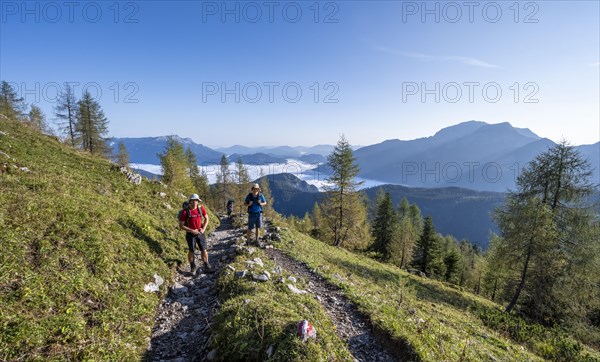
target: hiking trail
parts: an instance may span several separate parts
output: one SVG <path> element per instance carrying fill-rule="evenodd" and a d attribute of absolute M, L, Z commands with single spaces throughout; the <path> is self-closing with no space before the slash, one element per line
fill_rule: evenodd
<path fill-rule="evenodd" d="M 195 361 L 208 361 L 214 359 L 217 351 L 211 349 L 211 336 L 213 319 L 220 305 L 215 286 L 218 274 L 235 256 L 235 241 L 245 235 L 245 228 L 233 229 L 227 217 L 221 217 L 221 226 L 208 236 L 208 247 L 209 261 L 213 267 L 214 273 L 205 273 L 201 266 L 193 277 L 186 264 L 181 270 L 178 266 L 174 284 L 161 302 L 157 313 L 150 343 L 145 360 L 150 361 L 170 361 L 174 362 Z M 343 295 L 343 291 L 318 275 L 305 264 L 295 260 L 278 249 L 265 249 L 266 254 L 274 263 L 295 276 L 306 279 L 308 283 L 307 291 L 320 302 L 336 328 L 336 333 L 346 344 L 355 361 L 397 361 L 389 347 L 389 343 L 375 335 L 367 318 L 359 312 L 356 306 Z"/>

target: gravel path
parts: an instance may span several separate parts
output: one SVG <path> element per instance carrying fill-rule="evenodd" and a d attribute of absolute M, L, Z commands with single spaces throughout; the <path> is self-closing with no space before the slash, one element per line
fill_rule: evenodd
<path fill-rule="evenodd" d="M 335 326 L 337 335 L 347 343 L 348 349 L 356 361 L 398 361 L 388 349 L 386 343 L 375 336 L 372 330 L 368 319 L 359 312 L 355 305 L 344 296 L 342 290 L 326 281 L 311 270 L 306 264 L 296 261 L 278 249 L 267 249 L 266 252 L 275 263 L 292 274 L 308 280 L 308 290 L 322 305 Z"/>
<path fill-rule="evenodd" d="M 196 257 L 196 263 L 199 267 L 196 275 L 192 276 L 187 265 L 177 271 L 174 284 L 159 306 L 149 348 L 146 353 L 145 361 L 206 361 L 210 351 L 210 336 L 212 332 L 211 326 L 213 322 L 213 317 L 220 306 L 215 288 L 216 279 L 219 269 L 227 264 L 232 259 L 232 251 L 231 246 L 240 235 L 241 231 L 232 230 L 228 220 L 224 217 L 221 221 L 221 226 L 208 237 L 208 247 L 209 261 L 215 271 L 213 274 L 204 273 L 200 256 Z"/>
<path fill-rule="evenodd" d="M 220 227 L 208 237 L 209 260 L 215 271 L 211 274 L 204 273 L 201 266 L 195 275 L 191 275 L 187 264 L 182 271 L 178 268 L 175 278 L 175 282 L 159 306 L 150 344 L 145 356 L 145 361 L 208 361 L 215 352 L 210 350 L 213 318 L 220 305 L 215 288 L 218 271 L 233 259 L 235 241 L 245 233 L 243 229 L 232 229 L 227 218 L 222 218 Z M 303 278 L 308 281 L 307 291 L 317 299 L 325 309 L 335 326 L 337 335 L 347 343 L 348 349 L 356 361 L 397 361 L 388 348 L 389 344 L 376 337 L 367 318 L 358 311 L 355 305 L 344 296 L 342 291 L 313 272 L 308 266 L 293 259 L 277 249 L 264 249 L 268 256 L 279 266 L 295 276 Z M 203 265 L 198 255 L 196 265 Z"/>

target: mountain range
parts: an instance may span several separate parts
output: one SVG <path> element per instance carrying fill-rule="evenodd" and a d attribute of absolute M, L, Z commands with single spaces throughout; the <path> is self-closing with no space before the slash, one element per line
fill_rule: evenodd
<path fill-rule="evenodd" d="M 491 124 L 475 121 L 469 121 L 442 129 L 433 136 L 410 140 L 390 140 L 358 149 L 353 153 L 360 168 L 359 177 L 388 183 L 416 187 L 459 187 L 483 191 L 504 192 L 514 187 L 516 178 L 522 169 L 538 154 L 545 151 L 556 143 L 548 139 L 540 137 L 527 128 L 515 128 L 508 123 Z M 592 145 L 576 146 L 582 156 L 588 160 L 594 170 L 593 183 L 600 183 L 600 142 Z M 319 172 L 327 174 L 328 170 L 326 165 L 320 165 Z"/>
<path fill-rule="evenodd" d="M 389 192 L 395 208 L 405 196 L 410 203 L 416 203 L 422 211 L 423 216 L 431 216 L 437 231 L 445 235 L 451 234 L 458 239 L 467 239 L 485 249 L 488 245 L 489 231 L 496 232 L 497 229 L 491 217 L 491 212 L 503 203 L 505 197 L 504 193 L 477 191 L 455 187 L 433 188 L 414 188 L 397 185 L 381 185 L 363 190 L 367 200 L 370 216 L 374 216 L 378 192 Z M 292 215 L 303 217 L 306 212 L 311 212 L 316 202 L 321 202 L 326 195 L 313 186 L 291 174 L 285 174 L 262 176 L 268 178 L 273 200 L 273 208 L 278 212 L 287 216 Z"/>
<path fill-rule="evenodd" d="M 131 163 L 148 164 L 160 165 L 158 154 L 163 152 L 166 148 L 168 136 L 163 136 L 159 137 L 122 138 L 113 138 L 109 144 L 115 153 L 117 152 L 119 143 L 123 142 L 128 152 Z M 191 138 L 184 138 L 174 135 L 173 137 L 178 141 L 183 144 L 184 148 L 190 147 L 195 154 L 200 163 L 211 164 L 215 164 L 219 163 L 222 153 L 200 144 L 195 143 Z"/>
<path fill-rule="evenodd" d="M 493 124 L 477 121 L 468 121 L 442 129 L 432 136 L 409 140 L 390 139 L 376 144 L 355 149 L 354 155 L 360 168 L 360 178 L 411 187 L 459 187 L 482 191 L 504 192 L 514 187 L 516 179 L 521 169 L 537 155 L 555 144 L 552 140 L 538 136 L 529 129 L 513 127 L 509 122 Z M 214 150 L 189 139 L 176 137 L 187 147 L 191 147 L 202 165 L 218 163 L 222 155 L 228 155 L 229 163 L 233 163 L 240 159 L 247 164 L 283 163 L 288 159 L 298 159 L 307 163 L 321 164 L 317 167 L 319 174 L 327 174 L 326 156 L 332 151 L 334 145 L 321 145 L 310 147 L 297 146 L 265 147 L 248 147 L 238 145 Z M 158 154 L 164 150 L 167 137 L 145 137 L 141 138 L 115 138 L 111 145 L 116 150 L 119 141 L 123 141 L 129 152 L 131 163 L 150 164 L 159 164 Z M 600 184 L 600 142 L 590 145 L 576 146 L 581 155 L 588 160 L 594 170 L 592 182 Z"/>

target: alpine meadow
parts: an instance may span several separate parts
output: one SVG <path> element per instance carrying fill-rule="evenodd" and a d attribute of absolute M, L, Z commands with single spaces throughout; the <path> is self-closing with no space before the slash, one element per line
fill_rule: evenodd
<path fill-rule="evenodd" d="M 68 3 L 36 1 L 0 1 L 0 349 L 0 361 L 400 361 L 447 362 L 512 361 L 600 362 L 600 2 L 503 2 L 227 1 L 77 1 Z"/>

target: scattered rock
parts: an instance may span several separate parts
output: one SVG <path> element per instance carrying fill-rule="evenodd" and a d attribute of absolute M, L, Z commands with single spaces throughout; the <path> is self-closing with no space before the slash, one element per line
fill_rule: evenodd
<path fill-rule="evenodd" d="M 281 240 L 281 238 L 279 234 L 277 233 L 272 233 L 271 236 L 271 240 L 278 242 L 282 241 Z"/>
<path fill-rule="evenodd" d="M 173 292 L 176 294 L 182 294 L 187 292 L 188 290 L 188 288 L 182 285 L 177 282 L 175 282 L 172 288 Z"/>
<path fill-rule="evenodd" d="M 164 280 L 159 276 L 156 274 L 154 274 L 154 282 L 147 283 L 144 287 L 144 291 L 147 292 L 157 292 L 159 291 L 159 287 L 163 284 Z"/>
<path fill-rule="evenodd" d="M 159 192 L 158 195 L 159 196 L 162 198 L 164 198 L 168 195 L 164 192 Z"/>
<path fill-rule="evenodd" d="M 305 290 L 302 290 L 297 288 L 293 285 L 291 284 L 287 284 L 288 289 L 293 293 L 296 294 L 304 294 L 309 293 Z"/>
<path fill-rule="evenodd" d="M 271 358 L 273 354 L 274 350 L 274 345 L 270 345 L 268 348 L 266 354 L 267 352 L 267 358 Z"/>
<path fill-rule="evenodd" d="M 3 156 L 13 162 L 17 161 L 14 158 L 7 154 L 1 151 L 0 152 L 0 156 Z"/>
<path fill-rule="evenodd" d="M 126 167 L 120 167 L 119 170 L 120 172 L 125 174 L 130 182 L 135 185 L 140 185 L 142 181 L 142 176 L 133 172 Z"/>
<path fill-rule="evenodd" d="M 235 276 L 238 278 L 243 278 L 247 275 L 247 271 L 245 270 L 241 270 L 243 271 L 239 271 L 235 272 Z"/>
<path fill-rule="evenodd" d="M 297 279 L 295 277 L 291 276 L 290 275 L 287 279 L 293 283 L 296 283 L 297 281 Z"/>
<path fill-rule="evenodd" d="M 260 274 L 255 274 L 253 275 L 253 279 L 257 281 L 264 282 L 268 281 L 269 279 L 268 275 L 262 273 Z"/>
<path fill-rule="evenodd" d="M 172 210 L 173 209 L 171 205 L 169 203 L 165 202 L 163 203 L 165 207 L 169 210 Z"/>
<path fill-rule="evenodd" d="M 212 361 L 216 359 L 217 355 L 217 349 L 213 349 L 206 355 L 207 360 Z"/>
<path fill-rule="evenodd" d="M 282 274 L 283 270 L 280 266 L 276 266 L 273 270 L 273 273 L 278 274 Z"/>
<path fill-rule="evenodd" d="M 256 258 L 252 260 L 254 261 L 253 262 L 257 265 L 261 267 L 264 267 L 264 265 L 261 259 L 260 258 Z"/>
<path fill-rule="evenodd" d="M 227 268 L 230 269 L 230 270 L 235 272 L 236 268 L 231 265 L 227 265 Z"/>
<path fill-rule="evenodd" d="M 410 269 L 409 267 L 408 272 L 414 275 L 417 275 L 421 277 L 426 277 L 425 273 L 422 272 L 422 271 L 411 268 Z"/>
<path fill-rule="evenodd" d="M 18 169 L 22 172 L 28 173 L 31 172 L 27 167 L 21 167 Z"/>

